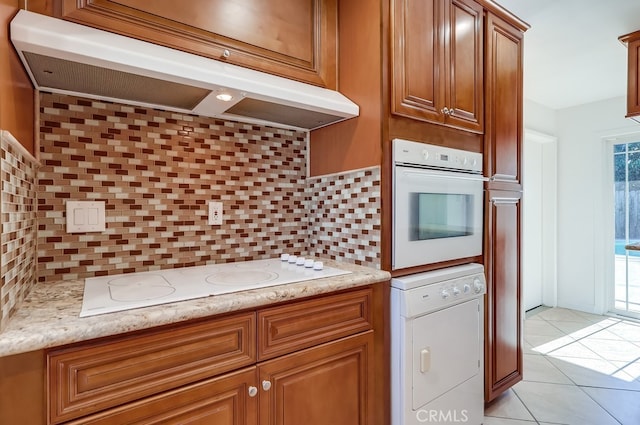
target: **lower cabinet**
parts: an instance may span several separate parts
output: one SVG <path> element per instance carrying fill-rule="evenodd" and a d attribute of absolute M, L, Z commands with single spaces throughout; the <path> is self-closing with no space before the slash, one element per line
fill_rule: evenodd
<path fill-rule="evenodd" d="M 521 299 L 520 260 L 521 199 L 522 193 L 517 190 L 487 190 L 485 269 L 487 277 L 487 293 L 485 313 L 486 344 L 485 361 L 485 401 L 490 402 L 507 389 L 523 379 L 522 359 L 523 329 L 523 315 Z"/>
<path fill-rule="evenodd" d="M 383 312 L 373 313 L 382 303 L 388 287 L 387 283 L 373 286 L 202 321 L 51 350 L 47 355 L 49 424 L 117 424 L 311 425 L 355 425 L 384 424 L 384 401 L 375 402 L 385 378 L 384 347 L 377 346 L 384 338 L 375 334 Z"/>
<path fill-rule="evenodd" d="M 370 423 L 372 400 L 372 367 L 373 331 L 353 336 L 262 363 L 254 366 L 120 406 L 67 424 L 113 425 L 122 424 L 155 424 L 278 425 L 349 425 Z"/>
<path fill-rule="evenodd" d="M 261 392 L 260 397 L 260 425 L 352 425 L 372 423 L 373 391 L 373 332 L 369 331 L 363 334 L 347 338 L 294 354 L 266 362 L 259 366 Z"/>

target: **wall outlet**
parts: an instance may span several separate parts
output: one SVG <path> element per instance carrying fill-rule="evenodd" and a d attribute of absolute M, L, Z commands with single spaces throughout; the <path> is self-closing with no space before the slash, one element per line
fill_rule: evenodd
<path fill-rule="evenodd" d="M 211 225 L 223 225 L 223 206 L 222 202 L 209 201 L 208 224 Z"/>

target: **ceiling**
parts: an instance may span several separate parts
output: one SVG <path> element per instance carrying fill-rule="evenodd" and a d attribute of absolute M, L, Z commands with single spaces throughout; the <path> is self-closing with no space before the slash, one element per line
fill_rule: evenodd
<path fill-rule="evenodd" d="M 501 5 L 529 24 L 531 28 L 525 33 L 524 52 L 524 97 L 552 109 L 560 109 L 626 95 L 627 54 L 626 47 L 618 41 L 618 37 L 640 29 L 640 0 L 495 0 Z"/>

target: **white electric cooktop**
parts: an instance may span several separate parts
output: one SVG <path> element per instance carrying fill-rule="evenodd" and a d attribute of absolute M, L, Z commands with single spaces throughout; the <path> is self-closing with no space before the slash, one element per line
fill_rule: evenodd
<path fill-rule="evenodd" d="M 84 317 L 113 312 L 222 294 L 347 274 L 352 272 L 324 266 L 321 262 L 307 259 L 284 255 L 282 259 L 270 259 L 180 268 L 88 278 L 85 281 L 83 301 L 80 317 Z"/>

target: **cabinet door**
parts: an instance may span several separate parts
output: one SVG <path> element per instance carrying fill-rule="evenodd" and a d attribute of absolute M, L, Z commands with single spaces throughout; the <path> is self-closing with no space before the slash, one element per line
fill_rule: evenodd
<path fill-rule="evenodd" d="M 628 44 L 628 74 L 627 97 L 627 116 L 636 120 L 640 120 L 640 32 L 633 33 L 633 39 Z"/>
<path fill-rule="evenodd" d="M 29 9 L 42 13 L 50 13 L 68 20 L 216 59 L 332 89 L 337 89 L 337 0 L 192 0 L 181 2 L 173 0 L 53 0 L 51 6 L 46 2 L 37 2 Z"/>
<path fill-rule="evenodd" d="M 492 14 L 488 14 L 486 30 L 486 103 L 485 153 L 486 168 L 489 176 L 493 181 L 520 182 L 522 136 L 522 111 L 523 107 L 522 92 L 522 45 L 523 33 Z"/>
<path fill-rule="evenodd" d="M 445 105 L 444 64 L 445 59 L 444 44 L 442 38 L 442 0 L 393 0 L 392 41 L 393 50 L 392 113 L 412 118 L 441 123 L 444 117 L 440 111 Z"/>
<path fill-rule="evenodd" d="M 392 81 L 392 113 L 410 118 L 442 124 L 479 133 L 483 132 L 483 8 L 472 0 L 393 0 L 392 39 L 393 76 Z"/>
<path fill-rule="evenodd" d="M 86 417 L 67 424 L 98 425 L 132 424 L 159 425 L 255 425 L 257 421 L 257 398 L 255 393 L 250 394 L 250 385 L 256 381 L 256 367 L 251 367 L 243 370 L 207 380 L 112 409 L 90 417 Z"/>
<path fill-rule="evenodd" d="M 449 35 L 445 40 L 448 56 L 445 60 L 445 74 L 449 79 L 446 87 L 448 90 L 446 106 L 449 114 L 445 114 L 445 123 L 450 126 L 460 128 L 479 133 L 483 131 L 484 112 L 483 69 L 483 8 L 472 0 L 452 0 L 447 4 L 446 25 L 445 33 Z"/>
<path fill-rule="evenodd" d="M 485 392 L 485 401 L 490 401 L 522 379 L 522 331 L 523 321 L 521 304 L 520 257 L 520 224 L 521 210 L 520 206 L 521 192 L 489 190 L 486 215 L 487 231 L 485 257 L 485 269 L 487 277 L 487 304 L 485 310 L 486 319 Z"/>
<path fill-rule="evenodd" d="M 373 330 L 364 333 L 342 339 L 265 362 L 259 365 L 260 382 L 262 387 L 260 397 L 260 425 L 365 425 L 373 422 Z"/>

